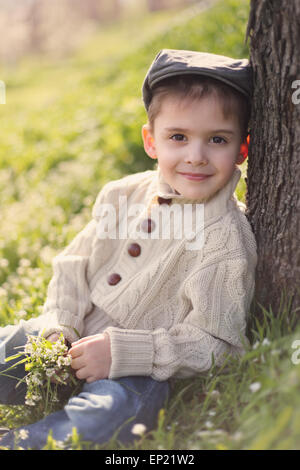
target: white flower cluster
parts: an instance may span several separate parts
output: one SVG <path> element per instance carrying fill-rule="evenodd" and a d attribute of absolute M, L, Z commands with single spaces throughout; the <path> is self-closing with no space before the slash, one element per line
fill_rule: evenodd
<path fill-rule="evenodd" d="M 25 368 L 28 372 L 25 379 L 27 387 L 25 403 L 29 406 L 36 406 L 39 404 L 47 408 L 43 410 L 43 414 L 49 414 L 48 406 L 59 402 L 58 391 L 58 385 L 66 385 L 76 382 L 72 374 L 70 366 L 71 362 L 71 357 L 67 354 L 68 350 L 62 334 L 59 339 L 53 343 L 42 337 L 28 336 L 28 341 L 24 349 L 24 353 L 26 357 Z"/>

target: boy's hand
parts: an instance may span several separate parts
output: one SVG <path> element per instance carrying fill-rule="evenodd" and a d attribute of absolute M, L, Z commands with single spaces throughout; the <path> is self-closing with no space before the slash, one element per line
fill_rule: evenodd
<path fill-rule="evenodd" d="M 85 379 L 87 383 L 90 383 L 97 380 L 108 378 L 111 365 L 111 352 L 109 335 L 106 333 L 85 337 L 73 343 L 69 353 L 72 358 L 71 367 L 76 370 L 76 377 L 79 379 Z"/>

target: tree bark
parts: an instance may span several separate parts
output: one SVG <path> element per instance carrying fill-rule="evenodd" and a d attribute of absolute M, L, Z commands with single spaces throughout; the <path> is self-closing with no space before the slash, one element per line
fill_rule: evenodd
<path fill-rule="evenodd" d="M 256 287 L 254 307 L 257 316 L 261 315 L 261 306 L 277 315 L 284 306 L 289 306 L 291 312 L 300 311 L 300 199 L 300 96 L 299 90 L 300 70 L 300 0 L 251 0 L 250 13 L 246 35 L 246 40 L 250 37 L 250 62 L 253 68 L 253 81 L 254 85 L 250 129 L 251 127 L 247 178 L 246 213 L 254 231 L 258 246 L 258 263 L 256 275 Z"/>

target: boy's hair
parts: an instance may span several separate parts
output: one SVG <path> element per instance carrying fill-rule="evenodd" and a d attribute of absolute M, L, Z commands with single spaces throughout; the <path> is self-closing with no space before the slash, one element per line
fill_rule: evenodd
<path fill-rule="evenodd" d="M 154 130 L 154 122 L 161 109 L 163 99 L 167 96 L 174 96 L 183 99 L 188 99 L 199 100 L 204 97 L 209 96 L 214 96 L 220 102 L 225 119 L 233 115 L 237 115 L 240 126 L 242 141 L 246 140 L 248 133 L 248 124 L 250 116 L 250 107 L 249 100 L 241 93 L 230 86 L 215 79 L 210 77 L 191 75 L 184 75 L 167 78 L 162 80 L 152 88 L 152 98 L 148 110 L 148 122 L 151 129 Z"/>

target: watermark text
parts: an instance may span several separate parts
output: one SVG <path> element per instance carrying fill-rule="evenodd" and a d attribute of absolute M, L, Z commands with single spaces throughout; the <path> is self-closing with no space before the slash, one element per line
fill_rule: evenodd
<path fill-rule="evenodd" d="M 292 344 L 291 348 L 296 350 L 295 351 L 292 355 L 291 359 L 292 363 L 296 365 L 300 364 L 300 340 L 294 340 Z"/>
<path fill-rule="evenodd" d="M 292 88 L 294 88 L 297 90 L 293 92 L 292 96 L 292 100 L 293 104 L 297 105 L 300 104 L 300 80 L 294 80 L 292 83 Z"/>
<path fill-rule="evenodd" d="M 0 104 L 6 104 L 6 87 L 4 82 L 0 80 Z"/>
<path fill-rule="evenodd" d="M 184 238 L 186 241 L 186 249 L 193 250 L 201 249 L 204 243 L 204 204 L 184 204 L 160 205 L 153 207 L 149 213 L 147 207 L 143 204 L 138 203 L 128 206 L 127 201 L 127 196 L 119 196 L 118 215 L 114 204 L 104 203 L 96 207 L 94 215 L 98 218 L 97 229 L 97 234 L 98 238 L 103 239 L 107 238 L 114 239 L 163 239 L 168 240 L 175 239 L 180 240 Z"/>

